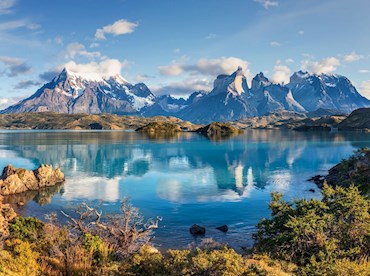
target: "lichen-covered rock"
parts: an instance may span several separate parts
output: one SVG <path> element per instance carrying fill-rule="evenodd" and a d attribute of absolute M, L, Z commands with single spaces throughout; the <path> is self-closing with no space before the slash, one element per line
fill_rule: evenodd
<path fill-rule="evenodd" d="M 15 212 L 10 206 L 6 204 L 2 204 L 2 196 L 0 196 L 0 239 L 1 237 L 5 237 L 9 234 L 8 231 L 8 223 L 16 217 L 16 213 Z"/>
<path fill-rule="evenodd" d="M 35 190 L 60 183 L 64 181 L 64 174 L 58 169 L 53 169 L 53 167 L 49 165 L 42 165 L 37 169 L 33 171 L 24 169 L 16 169 L 11 165 L 7 165 L 3 170 L 0 182 L 0 195 L 10 195 L 25 192 L 29 190 Z"/>
<path fill-rule="evenodd" d="M 64 181 L 64 175 L 60 170 L 59 168 L 55 169 L 50 165 L 41 165 L 39 168 L 34 171 L 34 175 L 35 175 L 38 181 L 39 188 L 47 187 L 48 186 L 52 186 L 58 183 L 60 183 Z"/>

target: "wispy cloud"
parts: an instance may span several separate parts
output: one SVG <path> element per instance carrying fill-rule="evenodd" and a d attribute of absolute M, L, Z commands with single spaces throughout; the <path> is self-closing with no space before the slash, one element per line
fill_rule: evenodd
<path fill-rule="evenodd" d="M 344 56 L 344 61 L 348 63 L 349 63 L 353 62 L 358 61 L 364 58 L 364 56 L 362 55 L 360 55 L 355 52 L 351 52 L 350 54 Z"/>
<path fill-rule="evenodd" d="M 290 75 L 291 71 L 290 68 L 285 65 L 280 64 L 278 63 L 274 68 L 274 72 L 272 77 L 272 81 L 276 83 L 284 84 L 289 83 Z"/>
<path fill-rule="evenodd" d="M 16 4 L 16 0 L 1 0 L 0 3 L 0 14 L 8 14 L 12 12 L 13 11 L 12 9 L 15 4 Z"/>
<path fill-rule="evenodd" d="M 365 73 L 363 74 L 370 73 L 370 70 L 365 69 L 361 69 L 360 71 L 359 69 L 359 73 Z"/>
<path fill-rule="evenodd" d="M 306 33 L 302 30 L 300 30 L 299 29 L 298 34 L 302 36 L 303 35 Z"/>
<path fill-rule="evenodd" d="M 272 41 L 271 43 L 270 41 L 270 45 L 273 47 L 280 47 L 282 44 L 281 43 L 276 41 Z"/>
<path fill-rule="evenodd" d="M 0 62 L 4 65 L 4 69 L 2 73 L 10 77 L 13 77 L 17 76 L 21 74 L 28 73 L 31 71 L 31 67 L 22 59 L 16 57 L 0 56 Z"/>
<path fill-rule="evenodd" d="M 265 9 L 269 9 L 271 7 L 277 7 L 279 5 L 279 1 L 275 0 L 254 0 L 254 2 L 256 2 L 262 5 Z"/>
<path fill-rule="evenodd" d="M 243 69 L 247 70 L 249 65 L 248 61 L 239 58 L 233 57 L 221 57 L 216 59 L 208 59 L 204 58 L 200 59 L 194 64 L 190 64 L 174 63 L 166 66 L 162 66 L 159 68 L 162 75 L 171 76 L 175 76 L 180 75 L 185 72 L 188 72 L 193 74 L 198 73 L 205 75 L 211 76 L 215 76 L 219 74 L 230 74 L 236 70 L 240 65 Z"/>
<path fill-rule="evenodd" d="M 9 97 L 7 98 L 0 98 L 0 110 L 7 108 L 7 107 L 12 105 L 16 103 L 20 100 L 22 99 L 18 97 Z"/>
<path fill-rule="evenodd" d="M 190 94 L 196 91 L 208 91 L 212 89 L 212 84 L 208 79 L 204 78 L 200 79 L 192 78 L 188 78 L 183 80 L 169 83 L 158 86 L 157 87 L 153 86 L 152 88 L 153 92 L 157 95 L 168 95 L 168 94 L 185 97 Z"/>
<path fill-rule="evenodd" d="M 90 59 L 100 58 L 101 57 L 101 53 L 96 51 L 94 52 L 87 51 L 84 45 L 80 43 L 76 42 L 75 42 L 68 44 L 66 48 L 66 52 L 65 57 L 68 59 L 74 58 L 77 56 L 82 56 L 87 58 Z"/>
<path fill-rule="evenodd" d="M 340 66 L 340 62 L 337 58 L 333 57 L 327 57 L 329 58 L 325 58 L 320 61 L 316 61 L 306 60 L 302 61 L 302 68 L 303 70 L 307 70 L 316 74 L 329 73 L 333 73 Z"/>
<path fill-rule="evenodd" d="M 366 80 L 368 81 L 364 81 L 361 83 L 360 90 L 361 94 L 369 99 L 370 99 L 370 80 Z"/>
<path fill-rule="evenodd" d="M 130 22 L 125 19 L 121 19 L 110 25 L 107 25 L 102 28 L 96 30 L 95 37 L 98 40 L 105 40 L 106 38 L 106 34 L 110 34 L 114 36 L 116 36 L 133 33 L 138 24 L 136 23 Z"/>
<path fill-rule="evenodd" d="M 140 74 L 135 76 L 135 81 L 138 82 L 143 82 L 149 79 L 151 79 L 155 77 L 145 74 Z"/>
<path fill-rule="evenodd" d="M 217 35 L 213 33 L 208 34 L 205 38 L 206 39 L 213 39 L 217 37 Z"/>
<path fill-rule="evenodd" d="M 19 90 L 22 89 L 27 89 L 31 87 L 38 86 L 42 85 L 41 84 L 40 82 L 32 80 L 28 80 L 26 81 L 22 81 L 17 84 L 14 88 Z"/>
<path fill-rule="evenodd" d="M 14 20 L 12 21 L 11 21 L 0 23 L 0 31 L 7 31 L 16 29 L 23 28 L 31 30 L 36 30 L 41 28 L 41 25 L 30 22 L 26 20 Z"/>

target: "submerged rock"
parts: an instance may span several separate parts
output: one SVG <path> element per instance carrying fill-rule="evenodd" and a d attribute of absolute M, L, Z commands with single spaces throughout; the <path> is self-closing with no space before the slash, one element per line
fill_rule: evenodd
<path fill-rule="evenodd" d="M 206 231 L 207 230 L 203 227 L 196 224 L 193 224 L 190 228 L 190 230 L 189 228 L 191 234 L 194 235 L 205 235 Z"/>
<path fill-rule="evenodd" d="M 50 165 L 42 165 L 34 171 L 21 168 L 17 169 L 11 165 L 7 165 L 3 170 L 0 181 L 0 195 L 9 195 L 16 194 L 24 192 L 31 190 L 37 190 L 46 187 L 55 185 L 64 181 L 65 179 L 64 175 L 59 168 L 55 169 Z"/>
<path fill-rule="evenodd" d="M 223 226 L 216 227 L 216 229 L 226 233 L 227 231 L 228 233 L 228 226 L 226 225 L 221 225 Z"/>

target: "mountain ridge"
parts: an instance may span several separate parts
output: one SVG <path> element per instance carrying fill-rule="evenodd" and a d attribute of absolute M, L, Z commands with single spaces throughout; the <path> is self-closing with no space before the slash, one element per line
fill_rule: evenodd
<path fill-rule="evenodd" d="M 343 76 L 332 74 L 312 74 L 301 71 L 295 72 L 290 78 L 290 82 L 285 85 L 272 83 L 262 72 L 253 77 L 250 88 L 242 68 L 238 67 L 236 71 L 230 75 L 222 74 L 215 79 L 213 88 L 210 92 L 200 91 L 194 92 L 186 99 L 174 97 L 170 95 L 155 96 L 144 83 L 131 84 L 126 79 L 119 75 L 103 77 L 96 74 L 79 74 L 66 69 L 40 88 L 32 95 L 5 109 L 0 112 L 2 114 L 29 112 L 43 112 L 47 111 L 72 114 L 79 113 L 95 114 L 106 113 L 121 115 L 152 116 L 160 115 L 169 116 L 174 116 L 197 123 L 207 123 L 213 121 L 232 121 L 248 117 L 261 116 L 273 112 L 281 110 L 303 113 L 309 113 L 318 110 L 336 110 L 343 113 L 349 113 L 356 109 L 370 106 L 370 100 L 360 95 L 349 79 Z"/>

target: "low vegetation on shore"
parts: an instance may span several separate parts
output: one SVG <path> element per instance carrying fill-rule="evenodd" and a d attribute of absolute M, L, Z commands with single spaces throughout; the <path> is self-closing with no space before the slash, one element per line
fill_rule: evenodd
<path fill-rule="evenodd" d="M 42 112 L 40 113 L 30 113 L 8 114 L 0 114 L 0 129 L 43 129 L 62 130 L 66 129 L 75 130 L 113 130 L 136 129 L 144 126 L 150 123 L 156 122 L 163 123 L 169 123 L 192 130 L 192 129 L 198 128 L 191 123 L 174 117 L 157 116 L 153 117 L 125 116 L 120 116 L 112 114 L 64 114 L 49 112 Z"/>

